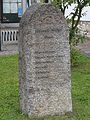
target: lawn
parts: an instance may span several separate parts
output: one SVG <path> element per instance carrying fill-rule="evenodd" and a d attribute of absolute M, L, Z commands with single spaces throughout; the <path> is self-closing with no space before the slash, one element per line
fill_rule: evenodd
<path fill-rule="evenodd" d="M 41 118 L 34 118 L 30 119 L 26 116 L 20 112 L 19 107 L 19 102 L 18 85 L 18 55 L 14 55 L 10 56 L 4 56 L 0 57 L 0 120 L 90 120 L 90 58 L 88 58 L 82 55 L 80 55 L 79 60 L 79 65 L 72 68 L 72 91 L 73 109 L 73 113 L 69 115 L 68 114 L 64 116 L 55 116 L 51 117 L 49 116 Z"/>

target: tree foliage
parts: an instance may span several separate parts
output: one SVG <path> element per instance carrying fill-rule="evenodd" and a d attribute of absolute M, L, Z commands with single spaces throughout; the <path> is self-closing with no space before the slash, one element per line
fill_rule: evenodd
<path fill-rule="evenodd" d="M 53 4 L 59 8 L 59 10 L 60 8 L 64 16 L 65 14 L 65 12 L 68 7 L 72 5 L 70 4 L 73 4 L 74 2 L 75 6 L 74 12 L 71 12 L 71 16 L 72 14 L 70 21 L 69 19 L 70 25 L 70 29 L 69 36 L 70 44 L 74 43 L 72 42 L 76 40 L 74 39 L 77 34 L 78 29 L 77 28 L 78 25 L 81 17 L 82 17 L 83 14 L 82 11 L 85 6 L 90 5 L 90 0 L 53 0 Z M 77 44 L 77 41 L 76 42 Z"/>
<path fill-rule="evenodd" d="M 90 0 L 53 0 L 53 4 L 60 9 L 61 9 L 61 10 L 64 16 L 65 14 L 65 12 L 68 7 L 72 5 L 70 4 L 75 4 L 74 12 L 71 11 L 70 15 L 71 13 L 71 18 L 68 19 L 68 16 L 67 19 L 69 20 L 67 20 L 69 24 L 69 31 L 70 29 L 69 34 L 69 41 L 71 48 L 71 65 L 75 65 L 78 64 L 78 53 L 74 48 L 73 46 L 77 44 L 78 42 L 82 41 L 83 37 L 84 36 L 82 36 L 77 32 L 81 32 L 78 30 L 78 25 L 80 21 L 80 19 L 83 15 L 83 8 L 90 5 Z"/>

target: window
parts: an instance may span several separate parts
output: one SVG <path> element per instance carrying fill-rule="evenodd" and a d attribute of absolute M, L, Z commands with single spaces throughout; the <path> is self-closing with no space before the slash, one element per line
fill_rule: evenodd
<path fill-rule="evenodd" d="M 3 0 L 3 11 L 2 9 L 3 13 L 2 12 L 3 16 L 2 15 L 3 19 L 2 17 L 2 22 L 19 22 L 20 18 L 22 14 L 22 2 L 21 4 L 22 0 Z"/>

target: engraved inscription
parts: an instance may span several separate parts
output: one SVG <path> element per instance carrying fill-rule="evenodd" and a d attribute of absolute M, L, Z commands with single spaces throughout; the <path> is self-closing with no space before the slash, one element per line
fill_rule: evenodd
<path fill-rule="evenodd" d="M 54 32 L 58 32 L 62 31 L 63 27 L 62 25 L 60 28 L 56 28 L 46 29 L 37 29 L 36 28 L 35 33 L 43 33 Z"/>
<path fill-rule="evenodd" d="M 55 51 L 35 51 L 35 54 L 39 54 L 44 53 L 42 54 L 46 53 L 44 54 L 48 53 L 47 54 L 55 53 Z"/>
<path fill-rule="evenodd" d="M 35 69 L 40 69 L 43 68 L 41 69 L 45 68 L 44 69 L 48 67 L 45 65 L 43 66 L 35 66 Z"/>
<path fill-rule="evenodd" d="M 36 78 L 39 79 L 48 79 L 50 72 L 48 69 L 48 64 L 50 64 L 54 63 L 54 60 L 50 59 L 55 57 L 54 53 L 55 55 L 55 51 L 53 50 L 49 50 L 51 51 L 48 50 L 46 51 L 36 51 L 34 52 L 35 56 L 34 55 L 35 61 L 34 62 L 35 66 L 35 70 Z M 47 60 L 47 58 L 48 58 L 48 59 Z M 39 65 L 39 66 L 38 67 L 38 65 Z"/>
<path fill-rule="evenodd" d="M 37 79 L 48 79 L 50 75 L 49 67 L 48 66 L 53 63 L 54 65 L 55 60 L 59 58 L 59 57 L 63 57 L 63 55 L 61 55 L 55 54 L 57 53 L 53 50 L 47 50 L 49 49 L 42 51 L 41 50 L 37 51 L 34 52 L 34 56 L 35 60 L 34 62 L 35 68 L 34 67 L 36 76 Z"/>
<path fill-rule="evenodd" d="M 48 71 L 37 71 L 34 73 L 39 74 L 45 74 L 50 72 Z"/>
<path fill-rule="evenodd" d="M 54 63 L 54 61 L 36 61 L 33 63 L 37 64 L 41 64 L 50 63 Z"/>
<path fill-rule="evenodd" d="M 45 79 L 43 78 L 47 79 L 49 77 L 47 76 L 43 76 L 39 77 L 36 78 L 40 79 Z"/>
<path fill-rule="evenodd" d="M 46 39 L 50 39 L 55 38 L 53 36 L 49 36 L 47 35 L 43 37 Z"/>

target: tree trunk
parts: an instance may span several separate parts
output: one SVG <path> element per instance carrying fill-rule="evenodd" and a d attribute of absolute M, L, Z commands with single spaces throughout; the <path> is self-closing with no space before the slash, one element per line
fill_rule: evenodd
<path fill-rule="evenodd" d="M 36 3 L 37 3 L 37 0 L 31 0 L 31 4 Z"/>
<path fill-rule="evenodd" d="M 48 0 L 45 0 L 45 3 L 48 3 Z"/>

